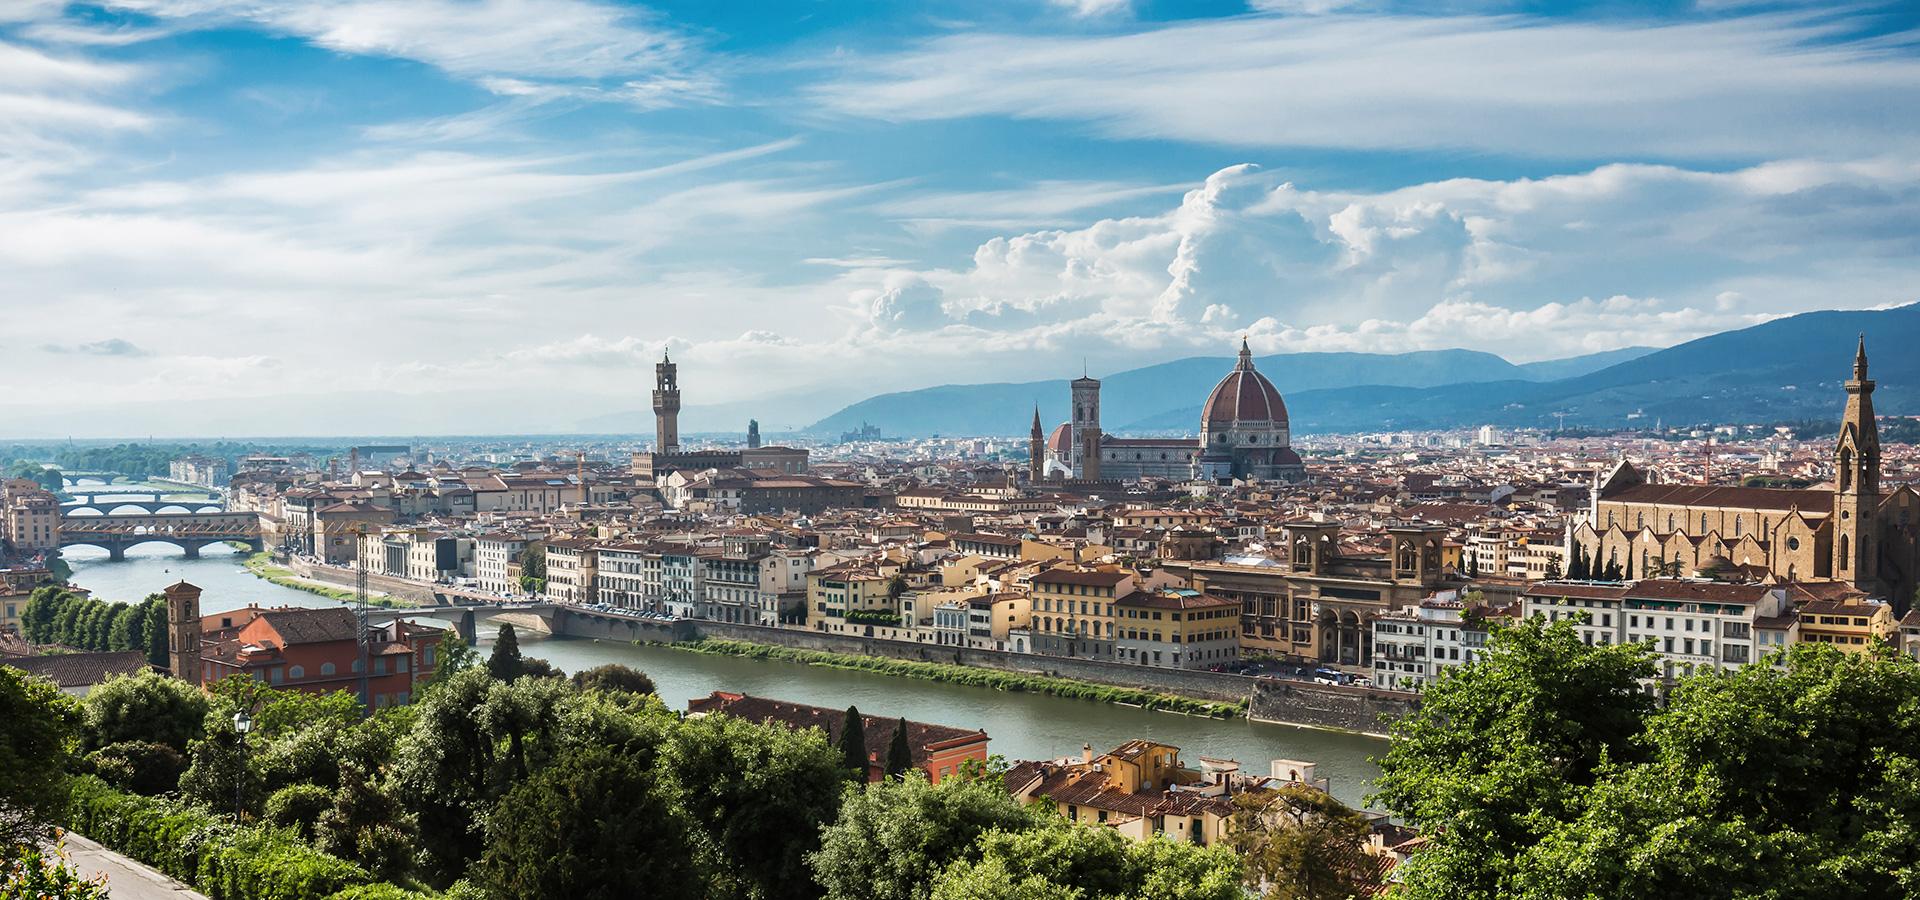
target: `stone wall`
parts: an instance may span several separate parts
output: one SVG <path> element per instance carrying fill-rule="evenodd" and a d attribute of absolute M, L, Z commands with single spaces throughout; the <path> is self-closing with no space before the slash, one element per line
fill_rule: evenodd
<path fill-rule="evenodd" d="M 663 621 L 641 619 L 558 606 L 552 611 L 550 625 L 553 633 L 569 637 L 573 637 L 632 642 L 672 642 L 689 639 L 695 636 L 694 623 L 687 620 Z"/>
<path fill-rule="evenodd" d="M 1204 699 L 1232 702 L 1249 700 L 1250 717 L 1261 721 L 1382 734 L 1388 721 L 1416 707 L 1416 695 L 1359 687 L 1342 687 L 1212 672 L 1147 667 L 1120 663 L 874 639 L 785 628 L 700 621 L 688 623 L 701 636 L 820 651 L 918 661 L 966 665 L 1030 674 L 1047 675 L 1116 686 L 1160 691 Z"/>
<path fill-rule="evenodd" d="M 369 589 L 421 606 L 437 605 L 431 585 L 396 577 L 368 572 Z M 355 570 L 348 568 L 311 565 L 300 560 L 291 560 L 284 564 L 301 577 L 351 590 L 355 587 Z"/>

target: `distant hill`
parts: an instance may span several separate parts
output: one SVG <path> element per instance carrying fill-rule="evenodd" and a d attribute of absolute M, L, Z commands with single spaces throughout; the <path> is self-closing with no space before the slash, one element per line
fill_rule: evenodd
<path fill-rule="evenodd" d="M 808 431 L 835 436 L 870 421 L 890 436 L 922 436 L 931 434 L 1002 435 L 1026 433 L 1036 401 L 1047 429 L 1069 418 L 1068 378 L 1033 382 L 943 386 L 878 395 L 853 404 L 815 423 Z M 1453 383 L 1526 377 L 1525 370 L 1493 354 L 1464 350 L 1440 350 L 1398 354 L 1330 353 L 1279 354 L 1256 359 L 1256 364 L 1284 394 L 1364 384 L 1427 387 Z M 1209 391 L 1235 365 L 1233 357 L 1191 357 L 1102 377 L 1102 420 L 1119 428 L 1175 410 L 1192 410 L 1191 421 L 1167 428 L 1191 430 L 1197 427 L 1198 409 Z"/>
<path fill-rule="evenodd" d="M 1298 432 L 1332 432 L 1375 429 L 1456 427 L 1485 423 L 1507 427 L 1548 426 L 1563 413 L 1567 424 L 1600 427 L 1742 421 L 1838 420 L 1858 334 L 1866 334 L 1877 412 L 1907 414 L 1920 409 L 1920 357 L 1905 351 L 1920 340 L 1920 304 L 1884 310 L 1812 312 L 1694 340 L 1579 376 L 1547 382 L 1508 381 L 1427 387 L 1361 386 L 1298 393 L 1287 397 L 1293 425 Z"/>
<path fill-rule="evenodd" d="M 1303 353 L 1259 357 L 1257 364 L 1284 394 L 1296 433 L 1459 427 L 1483 424 L 1519 427 L 1565 424 L 1598 427 L 1836 418 L 1857 334 L 1867 333 L 1879 412 L 1920 411 L 1920 357 L 1904 351 L 1920 343 L 1920 303 L 1886 310 L 1813 312 L 1711 336 L 1661 350 L 1638 347 L 1518 366 L 1490 353 L 1452 349 L 1401 354 Z M 871 421 L 891 436 L 934 434 L 1011 435 L 1025 433 L 1036 400 L 1048 429 L 1069 417 L 1067 380 L 947 386 L 873 396 L 822 419 L 808 430 L 833 435 Z M 1194 357 L 1103 377 L 1102 419 L 1113 433 L 1192 432 L 1209 389 L 1233 366 L 1230 358 Z"/>
<path fill-rule="evenodd" d="M 1527 381 L 1550 381 L 1580 376 L 1657 352 L 1658 348 L 1637 346 L 1561 359 L 1540 361 L 1518 365 Z"/>
<path fill-rule="evenodd" d="M 1572 358 L 1516 365 L 1494 354 L 1465 350 L 1420 351 L 1398 354 L 1332 352 L 1280 354 L 1257 358 L 1256 364 L 1284 395 L 1362 385 L 1424 387 L 1508 379 L 1533 380 L 1588 372 L 1652 351 L 1648 348 L 1632 348 Z M 1032 382 L 952 385 L 878 395 L 839 410 L 807 429 L 816 434 L 835 435 L 872 422 L 890 436 L 1025 434 L 1036 401 L 1048 430 L 1069 417 L 1068 378 Z M 1197 428 L 1199 409 L 1210 389 L 1235 365 L 1232 357 L 1191 357 L 1103 377 L 1102 418 L 1116 432 L 1191 431 Z"/>

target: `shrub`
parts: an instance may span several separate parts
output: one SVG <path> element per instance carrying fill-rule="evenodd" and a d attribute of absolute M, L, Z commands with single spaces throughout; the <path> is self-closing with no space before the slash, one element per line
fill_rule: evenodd
<path fill-rule="evenodd" d="M 271 825 L 291 829 L 307 839 L 314 835 L 314 824 L 333 806 L 333 792 L 322 786 L 313 784 L 296 784 L 282 788 L 271 795 L 264 806 L 264 818 Z"/>
<path fill-rule="evenodd" d="M 171 746 L 153 741 L 120 741 L 96 750 L 85 758 L 86 769 L 117 788 L 145 795 L 163 794 L 173 790 L 187 767 L 185 757 Z"/>
<path fill-rule="evenodd" d="M 348 888 L 367 884 L 372 880 L 362 868 L 309 848 L 287 829 L 240 826 L 221 820 L 208 811 L 171 800 L 144 797 L 118 792 L 96 778 L 85 776 L 74 779 L 68 827 L 193 886 L 217 900 L 321 900 Z"/>

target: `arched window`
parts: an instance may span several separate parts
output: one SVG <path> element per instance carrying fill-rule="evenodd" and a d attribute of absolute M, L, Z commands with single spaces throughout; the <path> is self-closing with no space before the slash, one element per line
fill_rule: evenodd
<path fill-rule="evenodd" d="M 303 666 L 296 664 L 290 667 L 288 671 L 288 677 L 293 680 L 298 680 L 303 679 L 305 675 Z"/>
<path fill-rule="evenodd" d="M 326 662 L 321 665 L 320 673 L 322 677 L 333 676 L 336 672 L 336 666 L 331 662 Z"/>
<path fill-rule="evenodd" d="M 1849 551 L 1850 547 L 1848 535 L 1840 535 L 1838 560 L 1839 568 L 1844 569 L 1848 568 Z"/>
<path fill-rule="evenodd" d="M 1853 453 L 1850 447 L 1842 450 L 1840 457 L 1839 474 L 1839 489 L 1844 492 L 1852 488 L 1853 468 Z"/>
<path fill-rule="evenodd" d="M 1708 520 L 1708 515 L 1704 511 L 1701 515 L 1700 526 L 1700 531 L 1703 536 L 1709 529 Z"/>
<path fill-rule="evenodd" d="M 1675 516 L 1670 513 L 1667 520 L 1667 531 L 1672 532 L 1675 528 Z"/>

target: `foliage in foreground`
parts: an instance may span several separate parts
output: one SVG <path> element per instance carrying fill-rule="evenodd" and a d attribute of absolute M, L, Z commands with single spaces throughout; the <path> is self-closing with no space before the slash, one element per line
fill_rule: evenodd
<path fill-rule="evenodd" d="M 1847 654 L 1829 646 L 1802 644 L 1773 664 L 1683 679 L 1659 708 L 1638 688 L 1637 679 L 1653 674 L 1649 653 L 1640 646 L 1588 646 L 1568 623 L 1530 623 L 1499 632 L 1486 659 L 1428 687 L 1421 710 L 1394 727 L 1395 742 L 1383 762 L 1378 796 L 1430 838 L 1429 847 L 1398 871 L 1407 898 L 1638 898 L 1910 897 L 1920 891 L 1920 664 L 1892 654 Z"/>
<path fill-rule="evenodd" d="M 105 875 L 90 880 L 82 876 L 68 863 L 63 847 L 57 846 L 47 851 L 24 845 L 10 847 L 0 847 L 0 897 L 9 900 L 107 900 L 108 894 Z"/>

